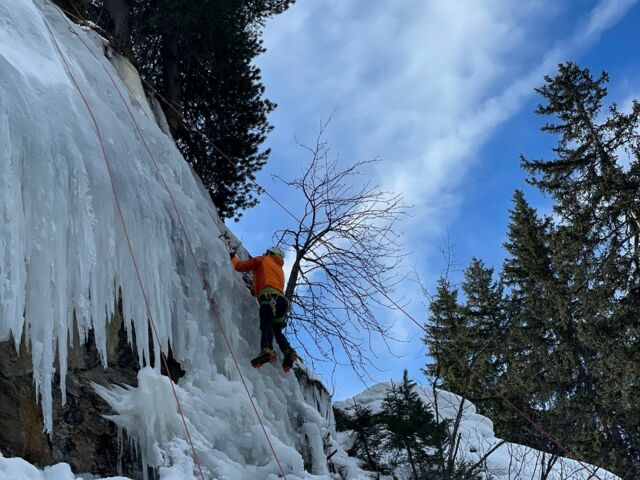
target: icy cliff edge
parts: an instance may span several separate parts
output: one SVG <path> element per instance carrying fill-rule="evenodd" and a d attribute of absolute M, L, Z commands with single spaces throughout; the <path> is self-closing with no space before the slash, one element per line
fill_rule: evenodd
<path fill-rule="evenodd" d="M 121 294 L 123 316 L 130 341 L 135 331 L 137 352 L 143 363 L 157 368 L 140 370 L 138 387 L 96 387 L 115 410 L 112 420 L 138 442 L 143 458 L 167 477 L 193 478 L 194 463 L 167 379 L 159 375 L 158 344 L 149 332 L 148 319 L 152 320 L 164 351 L 170 348 L 187 373 L 176 388 L 198 457 L 207 475 L 216 478 L 276 478 L 281 464 L 290 479 L 329 474 L 323 444 L 330 432 L 330 419 L 305 400 L 296 377 L 270 365 L 256 372 L 247 363 L 258 347 L 257 304 L 229 263 L 227 247 L 220 237 L 225 229 L 210 201 L 172 141 L 158 125 L 139 90 L 135 73 L 129 69 L 124 82 L 104 53 L 104 41 L 91 30 L 74 25 L 50 2 L 43 0 L 0 0 L 0 299 L 0 340 L 13 339 L 17 349 L 24 335 L 32 361 L 34 381 L 39 390 L 47 430 L 52 430 L 52 383 L 57 372 L 64 398 L 67 353 L 72 337 L 85 341 L 92 330 L 101 359 L 106 363 L 105 331 Z M 190 247 L 209 287 L 216 311 L 211 310 Z M 116 200 L 120 202 L 124 223 L 120 219 Z M 266 441 L 265 431 L 272 443 L 275 455 Z M 255 400 L 255 411 L 244 385 Z M 239 371 L 233 361 L 231 351 L 237 356 Z"/>

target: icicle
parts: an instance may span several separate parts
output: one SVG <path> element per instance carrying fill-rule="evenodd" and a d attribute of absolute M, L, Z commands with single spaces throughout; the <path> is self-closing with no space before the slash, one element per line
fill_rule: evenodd
<path fill-rule="evenodd" d="M 124 450 L 123 439 L 123 430 L 121 426 L 117 425 L 116 427 L 117 431 L 117 472 L 119 476 L 123 475 L 122 459 Z"/>

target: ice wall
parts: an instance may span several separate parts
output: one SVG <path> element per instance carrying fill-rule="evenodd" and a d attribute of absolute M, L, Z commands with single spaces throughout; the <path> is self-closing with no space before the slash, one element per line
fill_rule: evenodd
<path fill-rule="evenodd" d="M 70 23 L 56 7 L 46 0 L 0 0 L 0 340 L 12 339 L 18 348 L 22 334 L 27 339 L 47 430 L 54 428 L 51 418 L 52 380 L 57 369 L 64 393 L 67 351 L 72 334 L 84 340 L 92 328 L 101 358 L 106 362 L 106 324 L 113 314 L 117 291 L 121 291 L 124 317 L 130 334 L 135 327 L 139 357 L 149 361 L 147 315 L 141 289 L 116 208 L 101 144 L 88 111 L 70 76 L 74 75 L 98 123 L 143 287 L 149 299 L 151 314 L 164 348 L 171 344 L 174 355 L 187 372 L 177 389 L 203 468 L 210 478 L 275 478 L 279 470 L 209 305 L 177 216 L 162 180 L 167 182 L 211 292 L 223 326 L 277 454 L 290 479 L 306 477 L 311 474 L 328 474 L 323 441 L 330 429 L 329 420 L 305 400 L 295 376 L 271 365 L 256 371 L 248 363 L 259 347 L 257 307 L 238 274 L 231 269 L 226 245 L 219 237 L 224 228 L 207 196 L 171 140 L 153 118 L 144 98 L 136 97 L 135 74 L 118 62 L 118 70 L 126 72 L 128 87 L 104 54 L 104 41 L 93 32 Z M 114 387 L 99 390 L 118 413 L 111 418 L 138 441 L 143 457 L 167 478 L 192 478 L 193 463 L 167 380 L 156 371 L 143 369 L 137 389 Z M 159 169 L 147 153 L 118 90 L 124 94 Z M 46 25 L 50 27 L 70 68 L 65 66 Z M 310 445 L 306 460 L 299 452 Z M 104 68 L 116 81 L 117 91 Z"/>

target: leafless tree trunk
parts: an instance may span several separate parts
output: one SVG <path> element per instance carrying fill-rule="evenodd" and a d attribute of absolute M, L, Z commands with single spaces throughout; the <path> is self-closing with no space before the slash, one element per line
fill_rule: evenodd
<path fill-rule="evenodd" d="M 337 346 L 343 350 L 351 366 L 359 373 L 364 373 L 370 349 L 366 343 L 377 333 L 384 339 L 389 338 L 389 329 L 380 316 L 388 306 L 378 292 L 382 291 L 391 295 L 394 287 L 404 277 L 398 274 L 398 267 L 403 255 L 397 223 L 407 213 L 399 195 L 392 194 L 367 181 L 362 182 L 362 175 L 375 161 L 359 161 L 345 167 L 340 166 L 337 158 L 330 156 L 329 148 L 322 138 L 328 123 L 323 121 L 314 146 L 299 145 L 308 152 L 310 159 L 299 178 L 288 180 L 275 177 L 302 194 L 303 210 L 296 224 L 275 234 L 278 244 L 294 253 L 294 257 L 285 293 L 292 307 L 290 318 L 294 334 L 299 337 L 304 333 L 315 342 L 320 355 L 312 355 L 307 348 L 306 353 L 314 360 L 337 360 Z"/>
<path fill-rule="evenodd" d="M 549 477 L 553 470 L 554 465 L 555 465 L 559 458 L 558 455 L 548 454 L 542 452 L 542 457 L 540 463 L 541 471 L 540 476 L 540 480 L 548 480 Z"/>

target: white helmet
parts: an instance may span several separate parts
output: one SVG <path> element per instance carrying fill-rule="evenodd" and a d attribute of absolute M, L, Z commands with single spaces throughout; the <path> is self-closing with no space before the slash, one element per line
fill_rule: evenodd
<path fill-rule="evenodd" d="M 274 247 L 269 247 L 266 251 L 267 255 L 272 255 L 280 257 L 280 258 L 284 259 L 284 254 L 282 250 L 276 246 L 272 246 Z"/>

